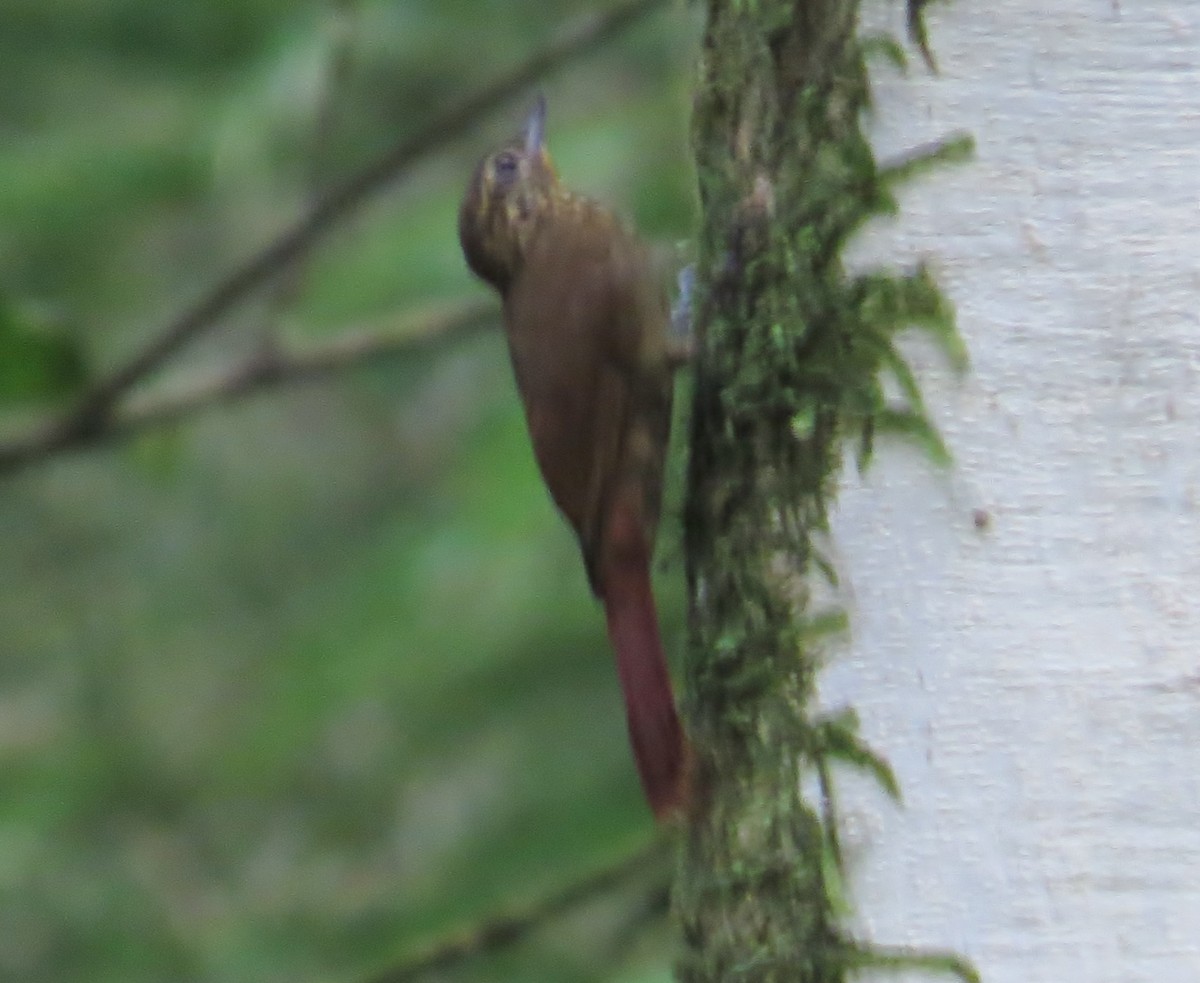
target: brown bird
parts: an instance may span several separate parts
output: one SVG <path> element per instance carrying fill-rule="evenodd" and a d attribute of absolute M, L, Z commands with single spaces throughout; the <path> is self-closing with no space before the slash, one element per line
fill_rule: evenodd
<path fill-rule="evenodd" d="M 648 249 L 607 209 L 562 187 L 544 146 L 545 102 L 539 97 L 519 136 L 479 162 L 458 215 L 460 240 L 469 268 L 499 291 L 514 371 L 536 459 L 551 496 L 577 534 L 592 591 L 603 603 L 625 701 L 628 730 L 644 791 L 657 818 L 665 818 L 685 804 L 687 745 L 674 705 L 651 585 L 650 566 L 661 501 L 662 473 L 669 434 L 674 356 L 668 335 L 669 307 Z"/>

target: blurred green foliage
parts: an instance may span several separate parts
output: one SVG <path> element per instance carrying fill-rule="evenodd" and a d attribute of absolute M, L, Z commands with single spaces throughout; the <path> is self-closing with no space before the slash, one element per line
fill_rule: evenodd
<path fill-rule="evenodd" d="M 86 380 L 86 371 L 80 347 L 75 339 L 67 336 L 46 317 L 31 311 L 21 310 L 0 295 L 0 398 L 8 402 L 41 401 L 59 402 L 80 393 Z"/>
<path fill-rule="evenodd" d="M 0 980 L 361 980 L 421 945 L 617 858 L 651 833 L 629 754 L 601 616 L 590 598 L 571 536 L 553 511 L 532 464 L 499 331 L 437 351 L 209 411 L 134 443 L 51 459 L 0 483 Z M 162 322 L 285 227 L 311 201 L 314 180 L 342 177 L 546 40 L 559 22 L 593 7 L 578 0 L 166 3 L 149 0 L 5 0 L 0 22 L 0 437 L 31 424 L 30 400 L 59 398 L 137 349 Z M 193 346 L 155 383 L 168 391 L 181 376 L 237 361 L 274 331 L 319 338 L 473 291 L 454 238 L 456 202 L 476 157 L 510 130 L 524 108 L 519 105 L 429 161 L 333 236 L 303 269 L 298 294 L 283 305 L 260 297 Z M 691 22 L 671 5 L 547 81 L 553 152 L 567 181 L 630 212 L 649 235 L 669 242 L 689 234 L 693 213 L 686 144 Z M 670 956 L 658 927 L 629 923 L 645 885 L 599 900 L 496 958 L 469 962 L 439 979 L 663 980 Z M 677 569 L 663 577 L 668 640 L 678 626 Z M 322 106 L 330 106 L 328 132 L 317 138 Z"/>

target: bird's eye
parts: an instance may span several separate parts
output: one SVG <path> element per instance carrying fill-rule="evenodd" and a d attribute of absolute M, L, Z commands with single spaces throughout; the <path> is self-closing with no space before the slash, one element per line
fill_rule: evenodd
<path fill-rule="evenodd" d="M 515 154 L 506 151 L 497 155 L 494 160 L 493 169 L 496 180 L 502 184 L 509 184 L 516 178 L 519 167 L 518 160 Z"/>

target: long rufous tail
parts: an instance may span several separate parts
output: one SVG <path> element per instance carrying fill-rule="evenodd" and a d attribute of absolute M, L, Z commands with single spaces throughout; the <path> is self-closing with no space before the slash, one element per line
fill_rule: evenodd
<path fill-rule="evenodd" d="M 649 550 L 624 551 L 611 559 L 604 573 L 603 600 L 610 640 L 615 652 L 618 674 L 624 697 L 629 736 L 644 792 L 657 820 L 667 819 L 686 805 L 688 776 L 686 739 L 678 717 L 660 635 L 649 570 Z"/>

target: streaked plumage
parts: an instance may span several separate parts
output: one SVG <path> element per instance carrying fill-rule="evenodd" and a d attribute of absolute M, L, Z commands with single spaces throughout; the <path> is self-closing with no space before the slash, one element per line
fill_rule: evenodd
<path fill-rule="evenodd" d="M 460 209 L 459 235 L 469 267 L 500 292 L 512 362 L 539 468 L 552 497 L 577 534 L 592 590 L 603 600 L 624 694 L 630 735 L 646 795 L 660 818 L 682 806 L 686 791 L 686 743 L 675 710 L 654 608 L 649 569 L 661 503 L 662 470 L 670 424 L 672 367 L 668 343 L 669 308 L 649 251 L 610 211 L 561 187 L 543 145 L 544 105 L 539 101 L 520 136 L 479 163 Z"/>

